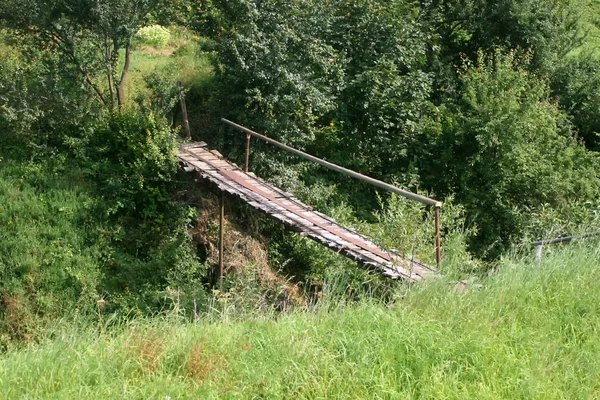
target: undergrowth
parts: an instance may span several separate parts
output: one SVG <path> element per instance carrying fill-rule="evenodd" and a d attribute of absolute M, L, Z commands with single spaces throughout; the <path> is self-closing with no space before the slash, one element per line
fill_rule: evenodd
<path fill-rule="evenodd" d="M 94 233 L 91 215 L 95 202 L 87 190 L 81 175 L 73 171 L 65 171 L 59 167 L 54 169 L 51 164 L 19 164 L 4 158 L 0 164 L 0 349 L 6 345 L 10 336 L 27 341 L 32 339 L 46 318 L 52 318 L 62 314 L 66 304 L 84 314 L 92 312 L 97 296 L 97 287 L 101 277 L 100 259 L 101 245 L 93 241 Z"/>
<path fill-rule="evenodd" d="M 532 257 L 503 260 L 495 274 L 459 291 L 452 282 L 443 279 L 396 292 L 396 301 L 385 303 L 371 300 L 352 305 L 342 302 L 312 308 L 312 312 L 292 313 L 276 318 L 268 313 L 237 321 L 219 313 L 201 318 L 196 325 L 182 324 L 176 320 L 140 320 L 115 325 L 100 333 L 97 328 L 76 331 L 58 329 L 39 345 L 20 351 L 11 351 L 0 357 L 0 398 L 161 398 L 373 398 L 522 399 L 599 398 L 600 280 L 598 242 L 589 242 L 555 249 L 548 252 L 542 264 L 537 264 Z"/>

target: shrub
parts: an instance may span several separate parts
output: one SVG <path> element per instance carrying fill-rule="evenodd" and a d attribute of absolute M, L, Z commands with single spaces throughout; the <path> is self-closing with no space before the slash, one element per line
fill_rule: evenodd
<path fill-rule="evenodd" d="M 138 32 L 135 37 L 140 44 L 147 46 L 156 48 L 161 49 L 166 47 L 170 39 L 170 32 L 165 28 L 159 25 L 151 25 L 153 26 L 142 27 Z"/>
<path fill-rule="evenodd" d="M 570 116 L 572 121 L 588 148 L 596 151 L 600 151 L 600 62 L 590 58 L 581 57 L 576 59 L 567 59 L 560 67 L 552 77 L 552 85 L 553 91 L 558 98 L 561 106 Z"/>
<path fill-rule="evenodd" d="M 442 56 L 458 61 L 459 54 L 465 54 L 474 58 L 479 50 L 492 51 L 496 46 L 531 48 L 535 51 L 530 66 L 544 73 L 551 73 L 564 57 L 582 42 L 581 21 L 582 15 L 590 2 L 586 0 L 540 1 L 536 0 L 488 0 L 474 1 L 451 0 L 447 1 L 435 1 L 437 7 L 430 7 L 440 13 L 432 22 L 437 26 Z"/>
<path fill-rule="evenodd" d="M 381 208 L 375 213 L 376 223 L 372 224 L 363 224 L 361 231 L 371 237 L 386 249 L 394 249 L 400 254 L 417 259 L 427 264 L 435 267 L 436 263 L 435 251 L 436 247 L 435 234 L 435 216 L 433 208 L 395 194 L 391 194 L 385 198 L 378 197 Z M 466 217 L 464 207 L 455 204 L 454 198 L 449 197 L 444 202 L 441 212 L 441 221 L 443 260 L 442 267 L 444 274 L 461 276 L 481 272 L 484 264 L 473 258 L 468 254 L 466 242 L 477 234 L 475 230 L 466 226 L 465 221 Z"/>
<path fill-rule="evenodd" d="M 108 121 L 97 127 L 91 135 L 84 151 L 86 169 L 92 180 L 97 183 L 97 190 L 104 200 L 97 214 L 104 214 L 108 226 L 104 238 L 112 245 L 111 253 L 106 255 L 107 267 L 111 272 L 105 282 L 105 289 L 122 293 L 117 302 L 120 308 L 138 312 L 155 312 L 164 306 L 164 291 L 168 284 L 178 277 L 183 269 L 197 270 L 201 276 L 204 269 L 195 257 L 189 237 L 185 231 L 192 217 L 187 207 L 171 196 L 177 189 L 173 180 L 177 171 L 177 143 L 175 135 L 164 119 L 159 119 L 136 110 L 122 110 L 109 116 Z"/>
<path fill-rule="evenodd" d="M 497 50 L 491 55 L 481 54 L 475 63 L 465 59 L 460 71 L 461 93 L 455 104 L 450 104 L 442 119 L 442 131 L 431 137 L 439 147 L 434 151 L 441 156 L 433 163 L 423 166 L 422 170 L 428 170 L 432 180 L 429 185 L 457 193 L 456 198 L 467 210 L 469 222 L 476 224 L 479 234 L 472 244 L 481 253 L 496 255 L 509 244 L 510 239 L 521 234 L 525 213 L 543 204 L 559 206 L 571 199 L 590 199 L 598 192 L 599 182 L 597 177 L 598 159 L 577 140 L 567 116 L 550 97 L 550 90 L 546 80 L 533 76 L 527 70 L 531 57 L 518 51 L 504 52 Z"/>
<path fill-rule="evenodd" d="M 151 115 L 145 115 L 138 111 L 117 111 L 108 118 L 108 123 L 103 123 L 95 129 L 87 147 L 87 157 L 96 182 L 102 183 L 100 187 L 105 197 L 113 200 L 112 214 L 120 211 L 133 212 L 145 219 L 150 218 L 161 219 L 169 198 L 166 184 L 177 171 L 177 161 L 176 157 L 177 145 L 175 134 L 164 120 L 155 118 Z"/>
<path fill-rule="evenodd" d="M 14 47 L 7 46 L 0 51 L 0 114 L 0 139 L 6 148 L 13 144 L 21 152 L 24 148 L 31 150 L 55 149 L 61 147 L 66 136 L 95 120 L 98 115 L 98 108 L 76 79 L 63 79 L 62 73 L 65 67 L 59 56 L 47 50 L 34 49 L 26 40 Z"/>

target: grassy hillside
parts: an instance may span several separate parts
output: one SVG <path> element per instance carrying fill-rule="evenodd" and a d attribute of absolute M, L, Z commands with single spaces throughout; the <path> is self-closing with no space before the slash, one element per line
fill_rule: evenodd
<path fill-rule="evenodd" d="M 241 322 L 229 321 L 223 316 L 221 322 L 212 325 L 207 319 L 196 326 L 170 321 L 132 323 L 108 333 L 92 331 L 55 333 L 40 345 L 6 353 L 0 359 L 0 398 L 153 398 L 157 399 L 196 398 L 366 398 L 397 399 L 402 398 L 555 399 L 600 398 L 600 276 L 597 243 L 588 243 L 589 247 L 574 247 L 550 251 L 541 266 L 531 261 L 503 261 L 498 274 L 467 291 L 457 291 L 452 283 L 440 282 L 416 288 L 408 294 L 398 293 L 399 298 L 395 305 L 366 304 L 288 315 L 277 318 L 264 317 Z"/>
<path fill-rule="evenodd" d="M 88 221 L 95 202 L 86 189 L 81 177 L 76 172 L 55 168 L 49 163 L 36 163 L 16 162 L 0 156 L 0 350 L 9 340 L 1 335 L 7 333 L 14 337 L 29 340 L 42 323 L 41 319 L 63 314 L 67 305 L 73 306 L 73 310 L 95 303 L 96 287 L 101 277 L 99 260 L 101 255 L 100 246 L 94 240 L 93 230 Z"/>

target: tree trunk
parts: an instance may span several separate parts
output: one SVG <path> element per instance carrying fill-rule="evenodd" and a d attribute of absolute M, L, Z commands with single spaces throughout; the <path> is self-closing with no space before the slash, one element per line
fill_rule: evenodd
<path fill-rule="evenodd" d="M 113 76 L 114 68 L 115 63 L 114 62 L 113 54 L 111 47 L 105 42 L 105 55 L 106 65 L 108 66 L 107 77 L 110 95 L 111 103 L 111 108 L 115 108 L 115 99 L 114 80 Z M 117 51 L 115 48 L 115 52 Z"/>
<path fill-rule="evenodd" d="M 130 41 L 129 39 L 126 44 L 125 51 L 126 49 L 125 58 L 125 62 L 122 73 L 117 90 L 118 98 L 118 103 L 120 107 L 124 105 L 124 87 L 126 79 L 128 74 L 130 63 L 130 59 L 131 55 L 130 52 L 131 48 Z"/>

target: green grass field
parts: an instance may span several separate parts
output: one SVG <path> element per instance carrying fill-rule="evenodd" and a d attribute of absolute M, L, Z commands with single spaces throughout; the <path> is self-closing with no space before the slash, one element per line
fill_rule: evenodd
<path fill-rule="evenodd" d="M 269 316 L 238 322 L 223 317 L 216 323 L 203 320 L 196 326 L 172 320 L 138 321 L 100 333 L 95 329 L 75 332 L 58 329 L 40 344 L 8 352 L 0 357 L 0 397 L 8 399 L 28 398 L 149 399 L 209 398 L 330 399 L 417 399 L 600 399 L 600 273 L 598 244 L 587 242 L 588 247 L 578 246 L 549 250 L 542 266 L 528 259 L 517 262 L 505 260 L 497 274 L 481 282 L 482 287 L 461 293 L 449 282 L 440 281 L 415 288 L 391 306 L 371 303 L 288 314 L 279 317 Z"/>
<path fill-rule="evenodd" d="M 156 72 L 164 78 L 174 82 L 181 81 L 184 88 L 201 87 L 213 78 L 213 68 L 207 56 L 200 53 L 196 39 L 191 39 L 177 41 L 172 45 L 178 47 L 170 47 L 162 50 L 145 47 L 136 48 L 132 53 L 130 74 L 127 80 L 125 93 L 127 101 L 132 102 L 139 94 L 148 94 L 147 86 L 143 77 Z"/>

